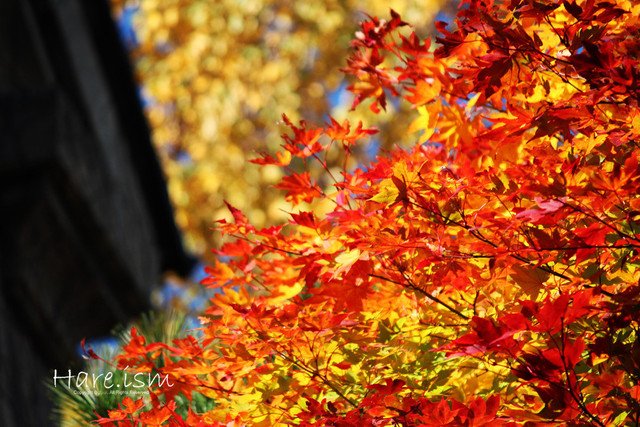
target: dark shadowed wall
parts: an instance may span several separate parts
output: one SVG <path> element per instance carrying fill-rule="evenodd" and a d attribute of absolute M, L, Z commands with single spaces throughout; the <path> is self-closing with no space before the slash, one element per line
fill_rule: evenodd
<path fill-rule="evenodd" d="M 107 334 L 113 326 L 148 308 L 149 292 L 166 270 L 187 274 L 194 261 L 184 252 L 168 200 L 164 180 L 150 140 L 127 57 L 110 16 L 107 3 L 102 0 L 4 0 L 0 2 L 0 426 L 51 426 L 45 381 L 52 370 L 72 367 L 77 343 L 81 338 Z"/>

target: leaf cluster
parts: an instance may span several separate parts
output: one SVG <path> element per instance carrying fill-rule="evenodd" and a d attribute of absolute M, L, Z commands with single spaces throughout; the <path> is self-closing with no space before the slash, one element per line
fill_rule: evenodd
<path fill-rule="evenodd" d="M 640 191 L 638 90 L 640 39 L 640 6 L 632 2 L 502 2 L 465 0 L 452 24 L 439 23 L 435 43 L 406 30 L 407 24 L 393 11 L 389 20 L 371 18 L 361 24 L 345 71 L 352 76 L 356 104 L 369 101 L 373 112 L 385 109 L 389 99 L 401 98 L 414 106 L 414 122 L 405 130 L 417 140 L 411 149 L 397 147 L 365 166 L 336 170 L 327 164 L 333 150 L 348 157 L 353 147 L 376 132 L 365 126 L 332 119 L 319 127 L 282 118 L 289 130 L 279 151 L 256 158 L 255 163 L 283 168 L 284 177 L 278 185 L 295 208 L 284 226 L 255 227 L 242 211 L 228 204 L 233 220 L 219 220 L 218 229 L 227 237 L 203 284 L 220 290 L 202 316 L 202 339 L 188 338 L 164 347 L 132 337 L 118 362 L 144 369 L 157 369 L 180 383 L 180 387 L 155 390 L 169 401 L 178 391 L 187 398 L 195 391 L 215 400 L 217 407 L 187 419 L 171 418 L 173 425 L 364 425 L 449 426 L 546 425 L 636 425 L 640 416 L 640 344 L 637 325 L 640 320 Z M 298 165 L 318 164 L 324 174 L 312 174 Z"/>

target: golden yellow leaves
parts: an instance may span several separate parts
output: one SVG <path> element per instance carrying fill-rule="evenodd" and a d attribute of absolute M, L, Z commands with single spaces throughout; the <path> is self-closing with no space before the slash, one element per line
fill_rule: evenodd
<path fill-rule="evenodd" d="M 379 185 L 379 190 L 370 200 L 381 203 L 390 204 L 406 199 L 407 195 L 407 187 L 417 180 L 420 168 L 416 169 L 408 165 L 406 161 L 399 161 L 393 165 L 392 172 L 392 177 L 382 180 Z"/>
<path fill-rule="evenodd" d="M 542 269 L 531 266 L 514 266 L 510 275 L 511 278 L 531 300 L 535 300 L 538 295 L 544 288 L 544 284 L 550 276 L 550 274 Z"/>
<path fill-rule="evenodd" d="M 418 142 L 422 144 L 428 141 L 433 135 L 436 130 L 437 118 L 437 113 L 435 112 L 430 113 L 427 106 L 419 106 L 417 109 L 419 116 L 413 121 L 409 127 L 408 132 L 414 133 L 415 132 L 421 132 Z"/>
<path fill-rule="evenodd" d="M 370 199 L 376 202 L 388 204 L 394 203 L 397 199 L 399 194 L 399 188 L 395 185 L 391 179 L 387 179 L 381 183 L 379 192 L 375 196 Z"/>
<path fill-rule="evenodd" d="M 422 80 L 417 82 L 415 89 L 411 90 L 414 95 L 407 97 L 408 101 L 415 105 L 422 106 L 420 105 L 426 104 L 432 101 L 439 96 L 442 89 L 442 83 L 438 80 L 433 80 L 429 82 Z"/>
<path fill-rule="evenodd" d="M 254 156 L 253 151 L 273 151 L 280 144 L 277 125 L 280 115 L 286 112 L 294 121 L 303 116 L 319 124 L 330 107 L 338 117 L 350 101 L 346 99 L 338 105 L 329 105 L 327 96 L 343 80 L 339 69 L 362 11 L 372 14 L 386 15 L 390 6 L 422 25 L 428 25 L 443 1 L 394 0 L 392 6 L 369 0 L 286 2 L 276 4 L 263 0 L 238 1 L 158 0 L 113 0 L 116 15 L 125 8 L 137 8 L 134 20 L 138 44 L 132 53 L 147 101 L 146 111 L 153 129 L 153 137 L 165 170 L 179 225 L 186 233 L 187 244 L 194 251 L 202 253 L 215 242 L 211 229 L 213 222 L 224 213 L 222 200 L 227 200 L 247 213 L 248 217 L 258 225 L 286 220 L 287 205 L 271 187 L 275 178 L 259 171 L 259 167 L 245 161 Z M 367 115 L 368 122 L 373 124 L 371 116 Z"/>

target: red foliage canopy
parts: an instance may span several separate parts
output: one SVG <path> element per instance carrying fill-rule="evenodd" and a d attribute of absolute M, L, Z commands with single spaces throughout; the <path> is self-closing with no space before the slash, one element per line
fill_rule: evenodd
<path fill-rule="evenodd" d="M 361 426 L 637 425 L 640 415 L 640 281 L 640 113 L 639 109 L 640 6 L 631 1 L 464 1 L 453 23 L 439 23 L 435 42 L 420 39 L 393 11 L 389 21 L 371 18 L 361 24 L 345 72 L 353 76 L 354 105 L 369 99 L 374 112 L 387 107 L 388 96 L 414 104 L 417 118 L 407 131 L 420 133 L 412 149 L 397 148 L 364 167 L 338 171 L 327 168 L 326 157 L 339 151 L 345 156 L 374 130 L 335 121 L 317 127 L 285 121 L 291 132 L 284 137 L 283 151 L 255 162 L 279 165 L 289 172 L 279 185 L 295 207 L 289 224 L 260 230 L 253 227 L 242 213 L 230 206 L 235 222 L 219 221 L 219 230 L 230 237 L 204 284 L 221 290 L 202 317 L 201 340 L 155 347 L 134 336 L 120 358 L 121 364 L 170 375 L 188 400 L 199 394 L 216 401 L 214 410 L 181 418 L 172 407 L 176 391 L 164 386 L 153 390 L 153 407 L 140 415 L 131 414 L 131 401 L 99 421 L 120 423 L 124 415 L 143 423 L 147 413 L 176 425 L 245 425 Z M 295 168 L 307 161 L 321 162 L 327 173 L 319 177 Z"/>

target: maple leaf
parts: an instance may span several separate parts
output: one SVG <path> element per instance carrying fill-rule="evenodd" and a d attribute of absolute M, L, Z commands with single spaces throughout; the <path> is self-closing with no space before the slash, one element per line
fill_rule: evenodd
<path fill-rule="evenodd" d="M 541 306 L 536 315 L 538 322 L 537 330 L 547 332 L 552 334 L 557 332 L 561 329 L 570 301 L 570 295 L 564 294 L 555 299 L 548 298 Z"/>
<path fill-rule="evenodd" d="M 235 278 L 235 274 L 233 270 L 225 263 L 216 260 L 213 267 L 206 266 L 204 271 L 208 275 L 201 282 L 202 285 L 213 287 L 218 287 L 223 286 L 228 283 Z"/>
<path fill-rule="evenodd" d="M 544 200 L 539 197 L 535 199 L 538 209 L 527 209 L 517 213 L 516 218 L 521 219 L 535 223 L 541 223 L 548 216 L 563 208 L 565 205 L 564 201 L 560 200 Z"/>
<path fill-rule="evenodd" d="M 292 213 L 291 216 L 293 222 L 299 225 L 311 228 L 316 228 L 316 222 L 313 212 L 308 212 L 302 211 L 298 213 Z"/>
<path fill-rule="evenodd" d="M 145 406 L 143 399 L 139 399 L 135 401 L 128 396 L 125 396 L 121 403 L 122 406 L 125 413 L 132 415 Z"/>
<path fill-rule="evenodd" d="M 509 275 L 523 291 L 532 298 L 535 299 L 540 292 L 544 288 L 544 284 L 550 276 L 550 274 L 541 269 L 530 267 L 515 266 L 512 268 L 513 272 Z"/>
<path fill-rule="evenodd" d="M 475 92 L 481 92 L 487 98 L 494 94 L 502 85 L 501 80 L 506 73 L 511 70 L 513 63 L 511 56 L 498 52 L 494 52 L 481 57 L 478 61 L 481 70 L 478 72 L 473 90 Z"/>
<path fill-rule="evenodd" d="M 322 129 L 318 128 L 307 128 L 307 123 L 303 120 L 299 122 L 299 126 L 295 126 L 284 113 L 282 116 L 283 121 L 290 129 L 293 133 L 293 137 L 283 133 L 282 137 L 285 142 L 284 147 L 291 155 L 301 158 L 305 158 L 313 155 L 323 150 L 323 148 L 319 141 L 322 134 Z"/>
<path fill-rule="evenodd" d="M 332 117 L 329 118 L 331 122 L 325 131 L 327 136 L 332 139 L 341 141 L 347 150 L 358 140 L 366 136 L 378 133 L 378 130 L 374 128 L 363 128 L 363 123 L 359 122 L 355 129 L 352 130 L 349 121 L 345 119 L 341 124 Z"/>
<path fill-rule="evenodd" d="M 604 244 L 606 235 L 611 231 L 606 225 L 599 222 L 595 222 L 584 228 L 576 228 L 574 232 L 576 236 L 587 244 L 596 246 Z"/>
<path fill-rule="evenodd" d="M 217 221 L 219 229 L 226 233 L 232 234 L 235 233 L 243 233 L 250 232 L 255 230 L 254 226 L 250 224 L 246 216 L 238 209 L 234 207 L 225 200 L 225 204 L 231 213 L 234 219 L 234 224 L 229 224 L 226 220 L 222 219 Z"/>
<path fill-rule="evenodd" d="M 414 87 L 407 90 L 412 94 L 405 99 L 414 105 L 421 106 L 428 103 L 432 101 L 439 96 L 442 89 L 442 85 L 439 80 L 435 80 L 431 83 L 421 80 L 416 83 L 415 89 Z"/>
<path fill-rule="evenodd" d="M 147 412 L 140 414 L 140 421 L 145 425 L 151 427 L 159 427 L 163 425 L 168 419 L 172 417 L 173 411 L 168 407 L 164 406 L 164 407 L 155 408 Z"/>
<path fill-rule="evenodd" d="M 390 10 L 391 20 L 380 19 L 374 16 L 368 16 L 368 19 L 364 21 L 360 24 L 361 29 L 355 35 L 355 39 L 353 39 L 351 43 L 353 47 L 360 47 L 377 49 L 378 48 L 384 48 L 390 46 L 385 39 L 389 34 L 398 28 L 408 25 L 407 23 L 403 21 L 398 13 L 392 9 Z"/>
<path fill-rule="evenodd" d="M 489 351 L 502 352 L 515 352 L 523 345 L 512 338 L 519 329 L 511 329 L 507 325 L 503 324 L 496 325 L 490 320 L 475 316 L 472 320 L 472 324 L 473 331 L 457 339 L 442 348 L 448 350 L 448 356 L 455 356 L 481 354 Z"/>
<path fill-rule="evenodd" d="M 322 196 L 322 191 L 317 184 L 312 184 L 309 172 L 304 172 L 302 173 L 294 173 L 283 178 L 275 187 L 286 191 L 286 199 L 290 201 L 294 204 L 298 204 L 303 201 L 308 203 L 314 199 Z"/>
<path fill-rule="evenodd" d="M 261 165 L 273 165 L 282 167 L 283 166 L 287 166 L 291 163 L 292 157 L 292 152 L 288 150 L 283 151 L 285 152 L 277 152 L 275 158 L 267 153 L 261 153 L 261 158 L 251 159 L 250 162 Z"/>
<path fill-rule="evenodd" d="M 129 415 L 125 411 L 121 410 L 108 410 L 108 417 L 101 417 L 97 418 L 94 422 L 98 424 L 113 424 L 116 422 L 126 420 Z"/>
<path fill-rule="evenodd" d="M 459 30 L 452 32 L 447 31 L 448 23 L 443 21 L 435 21 L 435 27 L 442 36 L 436 36 L 436 42 L 442 45 L 436 49 L 435 54 L 438 57 L 443 57 L 450 56 L 458 46 L 465 42 L 466 34 L 463 30 Z"/>

